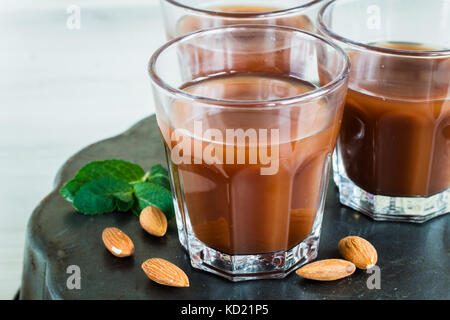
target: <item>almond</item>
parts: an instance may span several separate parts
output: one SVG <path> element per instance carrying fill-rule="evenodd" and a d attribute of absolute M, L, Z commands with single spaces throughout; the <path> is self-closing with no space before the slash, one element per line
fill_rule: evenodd
<path fill-rule="evenodd" d="M 349 236 L 344 238 L 339 241 L 338 246 L 339 251 L 343 258 L 354 263 L 358 269 L 369 269 L 374 266 L 377 262 L 377 251 L 371 243 L 364 239 L 360 237 L 356 236 Z"/>
<path fill-rule="evenodd" d="M 160 284 L 168 286 L 181 287 L 189 287 L 189 281 L 187 275 L 180 268 L 168 261 L 163 259 L 157 258 L 152 258 L 145 261 L 142 265 L 142 269 L 151 280 Z"/>
<path fill-rule="evenodd" d="M 128 257 L 134 253 L 134 245 L 131 239 L 124 233 L 118 228 L 111 227 L 103 230 L 102 237 L 103 242 L 105 246 L 114 256 L 121 257 Z"/>
<path fill-rule="evenodd" d="M 330 281 L 340 279 L 348 276 L 354 273 L 356 268 L 354 264 L 348 261 L 340 259 L 327 259 L 314 262 L 306 265 L 297 270 L 296 274 L 302 277 L 313 280 L 326 281 Z"/>
<path fill-rule="evenodd" d="M 139 219 L 140 223 L 143 229 L 152 235 L 160 237 L 164 236 L 167 230 L 167 219 L 163 212 L 157 208 L 152 206 L 149 206 L 142 210 Z"/>

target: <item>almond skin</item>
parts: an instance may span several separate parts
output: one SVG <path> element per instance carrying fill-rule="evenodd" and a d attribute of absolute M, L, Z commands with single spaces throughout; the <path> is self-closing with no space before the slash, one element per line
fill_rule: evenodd
<path fill-rule="evenodd" d="M 149 206 L 142 210 L 139 219 L 140 223 L 143 229 L 152 235 L 160 237 L 164 236 L 167 230 L 167 219 L 163 212 L 155 207 Z"/>
<path fill-rule="evenodd" d="M 339 251 L 343 258 L 354 263 L 358 269 L 369 269 L 374 266 L 377 262 L 377 251 L 371 243 L 364 239 L 360 237 L 356 236 L 349 236 L 344 238 L 339 241 L 338 246 Z"/>
<path fill-rule="evenodd" d="M 152 258 L 147 260 L 143 263 L 141 267 L 148 277 L 153 281 L 162 285 L 177 287 L 189 287 L 189 280 L 186 274 L 180 268 L 168 261 L 163 259 L 157 258 Z"/>
<path fill-rule="evenodd" d="M 102 237 L 103 242 L 105 246 L 114 256 L 119 257 L 126 257 L 131 256 L 134 252 L 134 245 L 131 239 L 124 233 L 118 228 L 111 227 L 103 230 Z"/>
<path fill-rule="evenodd" d="M 296 274 L 304 278 L 313 280 L 326 281 L 331 281 L 343 278 L 348 276 L 354 273 L 356 269 L 355 265 L 351 262 L 345 260 L 339 259 L 327 259 L 314 262 L 306 265 L 300 268 L 296 272 Z"/>

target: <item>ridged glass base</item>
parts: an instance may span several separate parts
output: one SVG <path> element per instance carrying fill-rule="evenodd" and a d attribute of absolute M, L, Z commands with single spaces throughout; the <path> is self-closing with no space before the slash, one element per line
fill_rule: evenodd
<path fill-rule="evenodd" d="M 187 219 L 187 228 L 184 228 L 183 217 L 175 206 L 177 222 L 179 241 L 189 254 L 192 266 L 198 269 L 210 272 L 236 282 L 239 281 L 274 278 L 283 278 L 300 266 L 313 260 L 317 257 L 319 245 L 323 207 L 317 214 L 311 234 L 304 240 L 294 247 L 287 251 L 281 251 L 268 253 L 249 255 L 232 255 L 221 252 L 207 246 L 196 237 L 190 226 L 189 219 Z"/>
<path fill-rule="evenodd" d="M 238 281 L 273 278 L 283 278 L 300 266 L 316 258 L 317 256 L 319 244 L 319 235 L 311 234 L 309 237 L 290 250 L 269 253 L 249 255 L 229 255 L 210 248 L 193 236 L 189 240 L 189 252 L 192 266 L 199 269 L 213 273 L 226 278 L 232 281 Z"/>
<path fill-rule="evenodd" d="M 334 181 L 339 190 L 339 198 L 341 203 L 358 211 L 378 221 L 399 221 L 421 223 L 443 214 L 450 212 L 450 188 L 429 197 L 394 197 L 379 195 L 375 195 L 365 191 L 353 183 L 347 176 L 344 169 L 335 152 L 333 155 L 333 175 Z"/>

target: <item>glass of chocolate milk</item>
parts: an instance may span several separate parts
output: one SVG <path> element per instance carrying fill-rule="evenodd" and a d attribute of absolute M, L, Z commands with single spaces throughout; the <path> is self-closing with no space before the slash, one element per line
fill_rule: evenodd
<path fill-rule="evenodd" d="M 300 265 L 314 259 L 317 254 L 329 169 L 340 126 L 349 70 L 348 58 L 342 49 L 321 37 L 292 28 L 266 25 L 241 25 L 213 28 L 176 38 L 157 50 L 148 65 L 152 81 L 157 119 L 164 144 L 170 173 L 180 242 L 188 250 L 192 266 L 223 276 L 233 281 L 267 278 L 282 278 Z"/>
<path fill-rule="evenodd" d="M 161 0 L 161 5 L 163 13 L 165 24 L 166 35 L 168 39 L 172 39 L 178 36 L 200 30 L 227 25 L 240 24 L 268 24 L 286 26 L 314 32 L 315 28 L 316 15 L 323 1 L 321 0 L 285 0 L 281 1 L 267 0 L 243 0 L 239 1 L 227 0 L 219 0 L 215 1 L 207 0 Z"/>
<path fill-rule="evenodd" d="M 319 30 L 347 50 L 352 65 L 340 136 L 333 158 L 334 180 L 339 189 L 341 203 L 361 212 L 377 220 L 386 220 L 422 222 L 450 211 L 450 0 L 423 1 L 337 0 L 332 1 L 322 8 L 319 14 Z"/>

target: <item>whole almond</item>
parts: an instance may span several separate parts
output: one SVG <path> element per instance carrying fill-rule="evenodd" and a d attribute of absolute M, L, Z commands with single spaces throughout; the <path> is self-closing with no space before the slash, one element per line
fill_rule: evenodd
<path fill-rule="evenodd" d="M 348 276 L 354 273 L 356 269 L 354 264 L 348 261 L 340 259 L 327 259 L 314 262 L 306 265 L 300 268 L 296 272 L 296 274 L 302 277 L 313 280 L 326 281 L 330 281 L 340 279 Z"/>
<path fill-rule="evenodd" d="M 339 251 L 343 258 L 354 263 L 358 269 L 369 269 L 374 266 L 377 262 L 377 251 L 371 243 L 364 239 L 360 237 L 356 236 L 349 236 L 344 238 L 339 241 L 338 246 Z"/>
<path fill-rule="evenodd" d="M 105 246 L 114 256 L 119 257 L 128 257 L 134 253 L 134 245 L 131 239 L 124 233 L 119 229 L 114 227 L 110 227 L 103 230 L 102 237 L 103 242 Z"/>
<path fill-rule="evenodd" d="M 141 212 L 139 219 L 142 228 L 150 234 L 160 237 L 164 236 L 167 230 L 167 219 L 163 212 L 157 208 L 152 206 L 149 206 L 144 209 Z"/>
<path fill-rule="evenodd" d="M 145 261 L 142 265 L 142 269 L 151 280 L 160 284 L 168 286 L 181 287 L 189 287 L 189 280 L 186 274 L 180 268 L 168 261 L 163 259 L 157 258 L 152 258 Z"/>

